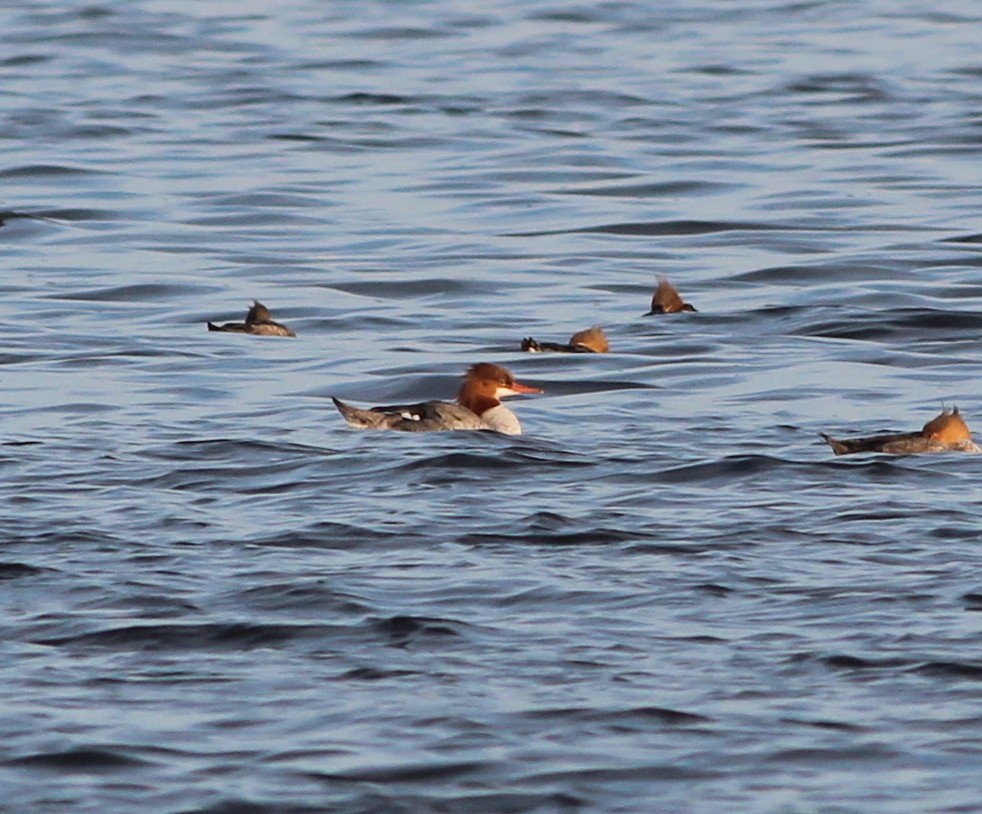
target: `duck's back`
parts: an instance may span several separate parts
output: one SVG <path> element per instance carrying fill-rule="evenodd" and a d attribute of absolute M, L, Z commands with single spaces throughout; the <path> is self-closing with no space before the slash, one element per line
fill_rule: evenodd
<path fill-rule="evenodd" d="M 409 405 L 397 405 L 374 407 L 370 409 L 361 409 L 334 399 L 336 405 L 349 426 L 360 429 L 383 429 L 407 432 L 414 432 L 492 429 L 489 425 L 469 409 L 454 403 L 439 401 L 432 401 Z"/>

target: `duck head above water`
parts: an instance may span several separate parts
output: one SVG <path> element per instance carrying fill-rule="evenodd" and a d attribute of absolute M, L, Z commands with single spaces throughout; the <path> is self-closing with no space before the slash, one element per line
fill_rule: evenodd
<path fill-rule="evenodd" d="M 921 432 L 923 436 L 940 444 L 954 446 L 972 441 L 971 432 L 955 405 L 951 411 L 944 409 L 941 414 L 924 425 Z"/>
<path fill-rule="evenodd" d="M 482 414 L 500 404 L 502 398 L 515 395 L 539 393 L 544 392 L 539 388 L 524 384 L 516 380 L 510 371 L 499 365 L 484 362 L 473 365 L 469 368 L 457 396 L 457 403 L 478 415 Z"/>
<path fill-rule="evenodd" d="M 576 333 L 570 338 L 569 344 L 572 346 L 579 346 L 587 349 L 595 353 L 609 353 L 609 342 L 602 328 L 598 326 L 594 326 Z"/>
<path fill-rule="evenodd" d="M 676 313 L 684 311 L 696 312 L 696 308 L 683 300 L 675 287 L 670 283 L 666 277 L 662 276 L 659 280 L 658 285 L 653 295 L 651 303 L 651 309 L 645 316 L 660 314 Z"/>
<path fill-rule="evenodd" d="M 267 307 L 257 300 L 253 300 L 253 303 L 246 315 L 245 322 L 248 325 L 253 325 L 258 323 L 269 322 L 272 320 L 271 313 Z"/>

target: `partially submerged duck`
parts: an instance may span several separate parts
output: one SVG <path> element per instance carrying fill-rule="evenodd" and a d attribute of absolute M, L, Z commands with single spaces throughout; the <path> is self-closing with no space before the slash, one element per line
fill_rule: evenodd
<path fill-rule="evenodd" d="M 920 431 L 904 433 L 889 434 L 849 439 L 836 439 L 824 433 L 820 433 L 823 440 L 830 445 L 836 455 L 841 455 L 865 452 L 877 452 L 891 454 L 933 453 L 951 451 L 981 453 L 982 448 L 973 442 L 971 434 L 956 406 L 951 411 L 943 410 L 941 414 L 927 423 Z"/>
<path fill-rule="evenodd" d="M 456 402 L 430 401 L 412 405 L 375 407 L 370 409 L 356 408 L 337 399 L 332 399 L 349 426 L 359 429 L 378 429 L 413 432 L 465 430 L 490 430 L 509 435 L 519 435 L 523 431 L 516 415 L 501 403 L 502 398 L 518 394 L 541 393 L 542 389 L 518 382 L 506 368 L 490 363 L 478 363 L 469 368 L 459 391 Z"/>
<path fill-rule="evenodd" d="M 572 336 L 567 344 L 548 342 L 538 342 L 530 337 L 523 339 L 521 343 L 521 350 L 528 352 L 543 352 L 547 351 L 573 353 L 607 353 L 609 349 L 609 343 L 603 329 L 598 326 L 594 326 L 576 333 Z"/>
<path fill-rule="evenodd" d="M 675 313 L 685 311 L 693 312 L 697 310 L 691 303 L 684 302 L 677 290 L 663 275 L 659 280 L 658 285 L 653 295 L 651 303 L 651 310 L 644 315 Z"/>
<path fill-rule="evenodd" d="M 267 307 L 255 299 L 247 314 L 244 323 L 228 323 L 217 325 L 209 321 L 207 325 L 209 331 L 215 331 L 245 333 L 254 335 L 295 337 L 295 333 L 287 327 L 272 320 L 270 311 Z"/>

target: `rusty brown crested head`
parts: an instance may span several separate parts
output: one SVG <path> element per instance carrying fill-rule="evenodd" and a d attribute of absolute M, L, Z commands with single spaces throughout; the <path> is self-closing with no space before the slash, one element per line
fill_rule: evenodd
<path fill-rule="evenodd" d="M 267 307 L 256 299 L 246 315 L 245 322 L 248 325 L 272 321 L 271 313 Z"/>
<path fill-rule="evenodd" d="M 657 314 L 677 313 L 684 311 L 696 312 L 696 308 L 683 300 L 675 287 L 668 281 L 667 277 L 661 276 L 651 302 L 651 309 L 645 316 Z"/>
<path fill-rule="evenodd" d="M 605 353 L 609 352 L 609 342 L 603 330 L 600 326 L 594 326 L 576 333 L 569 340 L 569 345 L 578 345 L 587 348 L 595 353 Z"/>
<path fill-rule="evenodd" d="M 503 367 L 492 363 L 476 363 L 469 368 L 457 396 L 457 402 L 478 415 L 500 403 L 500 399 L 508 396 L 544 392 L 539 388 L 518 382 L 510 371 Z"/>
<path fill-rule="evenodd" d="M 924 437 L 942 444 L 950 445 L 971 441 L 971 433 L 964 420 L 960 415 L 957 407 L 953 407 L 950 411 L 943 408 L 942 413 L 924 425 L 921 432 Z"/>

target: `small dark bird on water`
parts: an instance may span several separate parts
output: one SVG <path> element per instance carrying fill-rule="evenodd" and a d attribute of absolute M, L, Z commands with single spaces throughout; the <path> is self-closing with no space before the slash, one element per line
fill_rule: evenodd
<path fill-rule="evenodd" d="M 684 311 L 694 312 L 698 309 L 689 303 L 684 302 L 677 290 L 666 277 L 662 276 L 653 295 L 651 303 L 651 310 L 644 315 L 678 313 Z"/>
<path fill-rule="evenodd" d="M 272 320 L 270 311 L 267 307 L 255 299 L 247 314 L 244 323 L 228 323 L 217 325 L 209 321 L 207 325 L 209 331 L 215 331 L 241 333 L 264 336 L 276 336 L 295 337 L 296 335 L 292 330 L 285 326 Z"/>
<path fill-rule="evenodd" d="M 521 343 L 521 350 L 528 352 L 544 352 L 587 353 L 607 353 L 609 349 L 609 343 L 603 330 L 598 326 L 594 326 L 576 333 L 570 338 L 569 343 L 565 344 L 550 342 L 539 342 L 530 337 L 523 339 Z"/>

